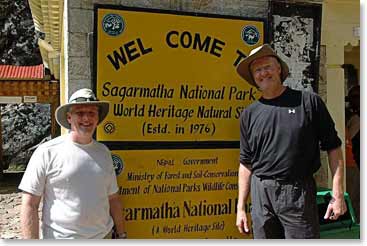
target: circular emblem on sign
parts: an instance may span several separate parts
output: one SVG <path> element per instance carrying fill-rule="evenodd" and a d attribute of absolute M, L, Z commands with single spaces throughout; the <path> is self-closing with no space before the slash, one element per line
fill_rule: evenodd
<path fill-rule="evenodd" d="M 125 24 L 123 19 L 120 15 L 114 14 L 108 14 L 103 18 L 102 25 L 103 29 L 105 33 L 109 34 L 111 36 L 116 36 L 121 34 L 125 28 Z"/>
<path fill-rule="evenodd" d="M 106 122 L 104 125 L 104 129 L 105 133 L 110 134 L 112 134 L 115 130 L 115 125 L 111 122 Z"/>
<path fill-rule="evenodd" d="M 245 26 L 242 31 L 241 36 L 242 40 L 247 44 L 249 45 L 253 45 L 257 44 L 260 38 L 260 34 L 258 30 L 255 26 Z"/>
<path fill-rule="evenodd" d="M 122 159 L 117 155 L 115 154 L 111 154 L 112 156 L 113 164 L 115 171 L 117 177 L 123 170 L 124 168 L 124 163 Z"/>

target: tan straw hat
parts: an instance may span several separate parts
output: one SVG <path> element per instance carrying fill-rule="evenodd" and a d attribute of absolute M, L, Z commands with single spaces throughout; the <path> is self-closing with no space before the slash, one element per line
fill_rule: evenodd
<path fill-rule="evenodd" d="M 57 108 L 55 113 L 56 119 L 59 125 L 64 127 L 67 129 L 71 129 L 71 127 L 68 121 L 67 120 L 67 115 L 66 117 L 67 112 L 69 112 L 70 107 L 74 105 L 93 105 L 98 106 L 99 110 L 99 119 L 98 124 L 104 120 L 107 115 L 109 111 L 109 102 L 105 101 L 99 101 L 96 97 L 92 90 L 85 88 L 75 91 L 70 98 L 68 103 L 60 106 Z"/>
<path fill-rule="evenodd" d="M 261 58 L 267 56 L 271 56 L 276 57 L 279 62 L 281 66 L 281 78 L 282 82 L 286 79 L 289 73 L 289 69 L 287 64 L 279 57 L 271 47 L 269 44 L 263 44 L 263 45 L 256 48 L 252 50 L 251 51 L 248 57 L 241 61 L 237 67 L 237 71 L 239 75 L 252 85 L 257 87 L 256 82 L 255 82 L 251 73 L 250 66 L 252 62 L 256 59 Z"/>

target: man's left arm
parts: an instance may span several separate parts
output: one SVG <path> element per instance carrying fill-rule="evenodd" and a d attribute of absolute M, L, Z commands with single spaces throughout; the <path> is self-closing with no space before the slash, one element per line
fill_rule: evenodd
<path fill-rule="evenodd" d="M 345 213 L 347 209 L 346 204 L 344 198 L 344 184 L 343 186 L 344 178 L 344 164 L 341 147 L 337 147 L 337 148 L 327 151 L 328 155 L 329 166 L 332 174 L 332 188 L 333 196 L 329 203 L 327 210 L 324 216 L 324 219 L 338 220 L 339 216 Z"/>
<path fill-rule="evenodd" d="M 111 216 L 112 216 L 118 237 L 119 238 L 126 238 L 126 234 L 124 230 L 123 220 L 122 211 L 121 201 L 118 194 L 116 193 L 109 196 L 110 212 Z"/>

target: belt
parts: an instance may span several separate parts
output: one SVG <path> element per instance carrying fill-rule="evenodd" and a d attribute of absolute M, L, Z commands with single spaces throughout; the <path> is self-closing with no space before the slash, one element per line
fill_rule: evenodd
<path fill-rule="evenodd" d="M 307 179 L 307 177 L 295 177 L 291 178 L 289 177 L 283 178 L 285 177 L 268 176 L 255 175 L 256 177 L 260 179 L 260 181 L 267 180 L 273 180 L 281 184 L 292 184 L 298 182 L 303 181 Z"/>

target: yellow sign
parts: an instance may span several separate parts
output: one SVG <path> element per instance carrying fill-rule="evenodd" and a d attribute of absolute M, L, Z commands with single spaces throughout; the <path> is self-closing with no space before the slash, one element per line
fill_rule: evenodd
<path fill-rule="evenodd" d="M 235 225 L 236 221 L 238 185 L 238 161 L 239 151 L 232 149 L 218 149 L 214 150 L 154 150 L 114 151 L 114 158 L 119 158 L 121 165 L 121 172 L 118 176 L 118 182 L 120 186 L 119 192 L 122 198 L 123 214 L 128 238 L 220 238 L 224 239 L 247 238 L 239 233 Z M 245 205 L 249 213 L 250 204 Z"/>
<path fill-rule="evenodd" d="M 109 9 L 97 8 L 96 17 L 97 38 L 96 43 L 96 90 L 98 99 L 111 101 L 111 111 L 102 125 L 97 128 L 97 139 L 104 141 L 222 141 L 238 141 L 239 117 L 242 110 L 260 96 L 260 92 L 242 80 L 236 72 L 236 65 L 252 49 L 262 44 L 264 40 L 264 22 L 227 17 L 178 15 L 171 13 L 158 13 L 139 10 Z"/>
<path fill-rule="evenodd" d="M 238 192 L 239 142 L 239 117 L 244 108 L 260 97 L 260 92 L 242 80 L 236 72 L 236 66 L 250 50 L 264 43 L 264 21 L 225 16 L 181 13 L 123 7 L 110 10 L 98 4 L 95 13 L 95 84 L 97 96 L 100 100 L 110 101 L 110 112 L 105 120 L 97 129 L 97 140 L 106 143 L 113 151 L 113 158 L 118 177 L 124 217 L 128 238 L 239 238 L 252 237 L 240 235 L 235 225 Z M 247 213 L 251 205 L 247 204 Z"/>

